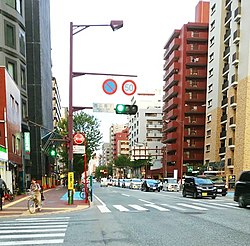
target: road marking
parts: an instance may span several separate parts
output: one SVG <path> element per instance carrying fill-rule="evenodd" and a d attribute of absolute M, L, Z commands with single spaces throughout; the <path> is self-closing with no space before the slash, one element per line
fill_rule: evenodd
<path fill-rule="evenodd" d="M 170 211 L 170 210 L 159 206 L 154 204 L 144 204 L 145 206 L 154 208 L 160 211 Z"/>
<path fill-rule="evenodd" d="M 102 213 L 107 213 L 111 212 L 107 207 L 106 205 L 98 205 L 97 207 L 100 211 Z"/>
<path fill-rule="evenodd" d="M 69 217 L 56 217 L 54 218 L 17 218 L 16 221 L 29 221 L 27 222 L 33 221 L 40 222 L 44 222 L 47 221 L 45 222 L 55 221 L 53 222 L 63 220 L 68 220 L 71 218 Z"/>
<path fill-rule="evenodd" d="M 144 202 L 151 204 L 155 204 L 153 203 L 152 202 L 141 199 L 137 199 L 143 202 Z"/>
<path fill-rule="evenodd" d="M 212 203 L 210 204 L 214 205 L 227 208 L 240 209 L 239 207 L 235 207 L 228 205 L 224 204 Z"/>
<path fill-rule="evenodd" d="M 6 233 L 10 234 L 10 233 L 14 234 L 12 233 L 37 233 L 41 232 L 41 229 L 33 229 L 17 230 L 19 231 L 15 230 L 12 230 L 4 228 L 4 230 L 1 229 L 0 232 L 0 234 L 4 234 Z M 58 231 L 64 232 L 68 229 L 66 228 L 60 228 L 54 229 L 48 228 L 50 229 L 42 229 L 42 232 L 60 232 Z M 1 241 L 0 244 L 1 246 Z"/>
<path fill-rule="evenodd" d="M 238 206 L 238 204 L 236 203 L 225 203 L 225 204 L 233 206 Z"/>
<path fill-rule="evenodd" d="M 44 234 L 46 233 L 43 233 L 39 234 L 32 234 L 28 235 L 30 234 L 24 235 L 26 234 L 18 235 L 0 235 L 0 239 L 8 239 L 8 240 L 12 239 L 27 238 L 25 239 L 32 238 L 36 238 L 53 237 L 65 237 L 65 233 L 50 233 Z M 2 243 L 1 241 L 1 243 L 0 246 Z"/>
<path fill-rule="evenodd" d="M 196 206 L 189 204 L 181 203 L 177 203 L 177 205 L 184 206 L 184 207 L 193 208 L 193 209 L 205 211 L 208 210 L 208 209 Z"/>
<path fill-rule="evenodd" d="M 225 209 L 225 208 L 213 206 L 211 205 L 200 203 L 192 203 L 192 204 L 201 206 L 215 209 Z"/>
<path fill-rule="evenodd" d="M 182 211 L 186 211 L 186 209 L 184 208 L 179 207 L 171 205 L 166 204 L 162 204 L 160 205 L 164 206 L 178 210 Z"/>
<path fill-rule="evenodd" d="M 52 240 L 48 239 L 50 240 L 43 240 L 27 241 L 23 241 L 1 242 L 0 245 L 3 246 L 11 246 L 18 245 L 16 246 L 25 245 L 39 245 L 46 244 L 44 245 L 53 244 L 51 245 L 59 244 L 63 244 L 64 240 L 65 239 L 50 239 Z"/>
<path fill-rule="evenodd" d="M 148 209 L 140 206 L 138 205 L 127 205 L 139 211 L 148 211 Z"/>
<path fill-rule="evenodd" d="M 99 198 L 94 194 L 94 197 L 104 206 L 106 206 L 106 204 Z"/>
<path fill-rule="evenodd" d="M 21 226 L 20 222 L 19 224 L 0 224 L 1 228 L 1 230 L 10 229 L 34 229 L 41 228 L 39 229 L 48 228 L 67 228 L 68 225 L 66 224 L 67 225 L 62 225 L 54 224 L 56 225 L 51 225 L 51 222 L 50 225 L 47 225 L 47 222 L 46 225 L 41 225 L 43 226 L 39 225 L 35 224 L 35 225 L 33 224 L 29 226 Z M 28 224 L 23 224 L 26 225 Z M 6 225 L 8 226 L 5 226 Z M 18 226 L 15 226 L 16 225 Z M 3 227 L 4 226 L 6 227 Z"/>
<path fill-rule="evenodd" d="M 127 197 L 130 197 L 130 195 L 126 194 L 120 194 Z"/>
<path fill-rule="evenodd" d="M 114 207 L 120 211 L 124 212 L 128 212 L 130 210 L 121 205 L 113 205 L 113 207 Z"/>

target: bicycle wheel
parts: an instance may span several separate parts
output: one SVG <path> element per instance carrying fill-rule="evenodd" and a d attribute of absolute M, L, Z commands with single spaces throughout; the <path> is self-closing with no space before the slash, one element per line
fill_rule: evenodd
<path fill-rule="evenodd" d="M 34 200 L 35 199 L 29 199 L 28 202 L 28 209 L 31 214 L 35 213 L 36 208 L 36 204 Z"/>
<path fill-rule="evenodd" d="M 80 191 L 80 198 L 83 199 L 85 198 L 85 196 L 84 193 L 85 195 L 84 191 Z"/>

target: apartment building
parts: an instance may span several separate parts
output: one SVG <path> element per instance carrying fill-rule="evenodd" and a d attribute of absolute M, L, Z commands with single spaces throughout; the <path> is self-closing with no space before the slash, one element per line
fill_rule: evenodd
<path fill-rule="evenodd" d="M 124 155 L 129 156 L 129 149 L 128 132 L 128 127 L 120 132 L 115 133 L 114 136 L 114 149 L 113 156 L 115 160 L 119 155 Z"/>
<path fill-rule="evenodd" d="M 250 119 L 248 109 L 250 105 L 248 88 L 250 77 L 249 58 L 250 41 L 249 22 L 250 1 L 246 0 L 225 0 L 221 1 L 211 0 L 210 5 L 209 38 L 208 65 L 207 100 L 206 119 L 206 130 L 204 164 L 211 169 L 224 171 L 229 185 L 233 186 L 235 179 L 239 177 L 240 172 L 250 169 L 250 137 L 248 129 L 250 126 Z"/>
<path fill-rule="evenodd" d="M 55 77 L 53 77 L 52 80 L 52 97 L 53 115 L 53 126 L 54 128 L 58 126 L 58 122 L 60 121 L 61 117 L 61 100 L 58 85 L 57 81 Z"/>
<path fill-rule="evenodd" d="M 164 176 L 172 177 L 174 174 L 174 170 L 178 170 L 178 179 L 189 170 L 198 170 L 203 167 L 204 153 L 205 119 L 206 88 L 207 68 L 208 34 L 209 3 L 200 1 L 196 8 L 196 13 L 195 22 L 189 22 L 173 32 L 165 46 L 164 61 L 164 79 L 165 83 L 163 87 L 164 94 L 163 97 L 163 132 L 162 143 L 164 144 L 163 153 L 163 168 Z"/>

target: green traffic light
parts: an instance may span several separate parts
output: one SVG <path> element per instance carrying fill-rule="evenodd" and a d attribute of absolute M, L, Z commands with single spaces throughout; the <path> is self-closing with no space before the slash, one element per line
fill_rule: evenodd
<path fill-rule="evenodd" d="M 116 113 L 116 114 L 120 114 L 135 115 L 136 114 L 138 110 L 138 106 L 136 105 L 119 104 L 118 104 L 117 104 L 115 109 Z"/>
<path fill-rule="evenodd" d="M 124 113 L 125 112 L 126 106 L 123 104 L 117 104 L 116 107 L 116 113 Z"/>
<path fill-rule="evenodd" d="M 56 155 L 56 151 L 53 149 L 51 149 L 50 152 L 50 156 L 55 157 Z"/>

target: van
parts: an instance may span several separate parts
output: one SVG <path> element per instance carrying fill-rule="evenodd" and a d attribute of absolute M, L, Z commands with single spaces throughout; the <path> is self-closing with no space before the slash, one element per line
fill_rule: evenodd
<path fill-rule="evenodd" d="M 239 207 L 244 208 L 250 205 L 250 171 L 245 171 L 241 173 L 241 174 L 238 181 L 236 182 L 235 186 L 234 201 L 238 202 Z"/>

